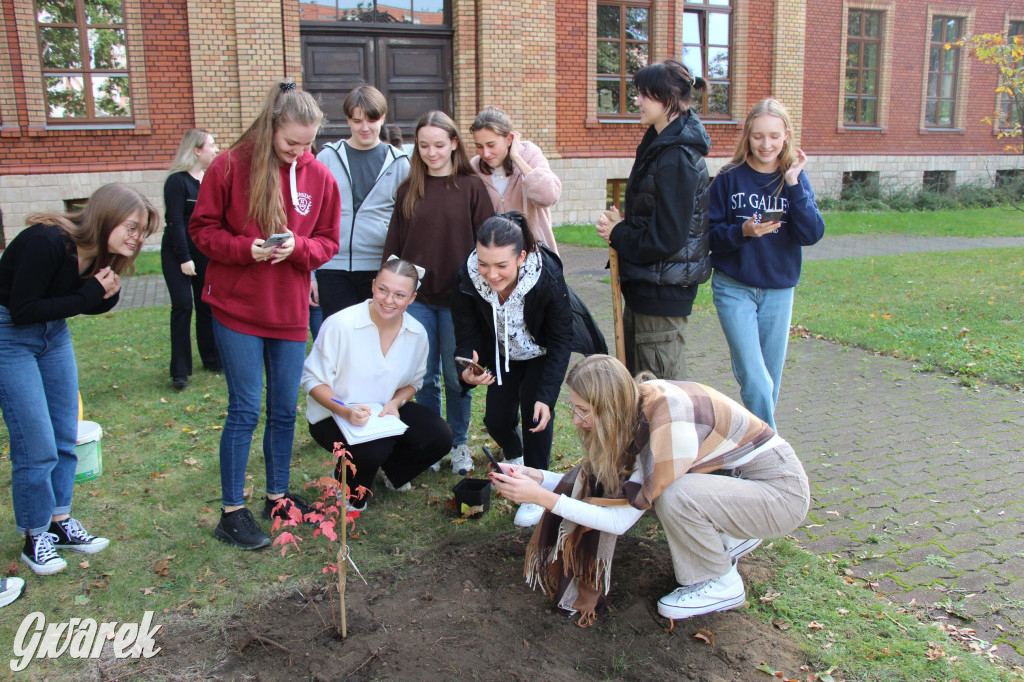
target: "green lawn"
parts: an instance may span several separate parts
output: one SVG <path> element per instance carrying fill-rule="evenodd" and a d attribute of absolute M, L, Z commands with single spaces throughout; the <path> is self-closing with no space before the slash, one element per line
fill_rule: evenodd
<path fill-rule="evenodd" d="M 927 236 L 986 237 L 1024 236 L 1024 212 L 1011 208 L 987 208 L 983 209 L 950 210 L 923 212 L 832 212 L 824 214 L 827 236 L 834 236 L 854 234 L 909 234 Z M 596 234 L 593 224 L 570 225 L 566 224 L 554 228 L 556 239 L 559 243 L 605 247 L 605 242 Z"/>
<path fill-rule="evenodd" d="M 145 609 L 208 623 L 212 631 L 234 611 L 311 581 L 327 580 L 320 569 L 333 559 L 335 549 L 302 528 L 302 550 L 282 557 L 276 549 L 253 553 L 242 553 L 217 541 L 211 533 L 218 520 L 220 489 L 217 450 L 227 402 L 223 376 L 200 370 L 182 393 L 171 390 L 166 373 L 166 308 L 152 308 L 72 319 L 86 417 L 103 425 L 104 474 L 97 480 L 75 486 L 75 513 L 92 531 L 112 538 L 111 547 L 95 556 L 71 556 L 66 572 L 45 578 L 35 576 L 17 559 L 22 545 L 9 526 L 0 549 L 0 563 L 28 581 L 28 595 L 0 611 L 0 642 L 10 642 L 25 615 L 38 609 L 52 622 L 76 617 L 137 620 Z M 840 565 L 819 560 L 780 540 L 764 551 L 777 570 L 767 582 L 750 585 L 749 597 L 766 628 L 777 622 L 790 623 L 818 671 L 836 665 L 860 679 L 924 679 L 1008 680 L 1008 676 L 983 660 L 962 652 L 958 660 L 928 661 L 928 642 L 941 640 L 941 635 L 868 591 L 844 582 Z M 414 491 L 402 494 L 379 489 L 357 524 L 351 554 L 370 581 L 381 568 L 399 576 L 410 560 L 427 556 L 435 546 L 457 536 L 479 543 L 511 527 L 512 506 L 500 499 L 492 500 L 491 512 L 475 522 L 457 523 L 443 505 L 458 477 L 444 471 L 418 477 Z M 293 491 L 330 470 L 329 456 L 309 439 L 300 410 L 292 470 Z M 580 456 L 569 422 L 557 420 L 552 468 L 566 468 Z M 53 661 L 33 661 L 32 674 L 74 678 L 78 663 L 66 657 Z M 249 467 L 255 511 L 261 505 L 263 474 L 258 433 Z M 482 427 L 482 392 L 476 392 L 470 441 L 474 446 L 488 442 Z M 10 480 L 7 430 L 0 426 L 0 480 Z M 659 532 L 653 519 L 643 521 L 633 532 L 653 537 Z M 805 642 L 803 628 L 813 620 L 826 629 Z M 10 487 L 0 487 L 0 509 L 11 511 Z M 872 655 L 883 636 L 889 655 Z"/>
<path fill-rule="evenodd" d="M 804 263 L 802 279 L 796 291 L 793 323 L 837 341 L 906 358 L 922 369 L 936 369 L 972 380 L 985 380 L 1022 388 L 1024 380 L 1024 247 L 905 255 Z"/>

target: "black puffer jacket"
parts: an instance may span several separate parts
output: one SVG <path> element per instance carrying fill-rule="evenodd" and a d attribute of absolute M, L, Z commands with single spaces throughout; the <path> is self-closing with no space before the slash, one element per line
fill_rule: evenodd
<path fill-rule="evenodd" d="M 540 280 L 525 294 L 523 315 L 525 326 L 537 344 L 546 349 L 546 354 L 538 359 L 544 363 L 543 377 L 538 386 L 535 400 L 543 402 L 553 409 L 570 360 L 573 332 L 571 307 L 559 257 L 543 245 L 539 245 L 542 262 Z M 478 353 L 480 363 L 493 371 L 500 359 L 495 357 L 495 332 L 490 304 L 478 294 L 470 277 L 467 267 L 464 263 L 456 275 L 455 285 L 451 297 L 451 311 L 456 339 L 456 356 L 471 357 L 474 350 Z"/>
<path fill-rule="evenodd" d="M 626 188 L 625 219 L 613 228 L 610 244 L 617 250 L 620 261 L 620 281 L 627 306 L 634 312 L 662 316 L 689 316 L 698 286 L 710 277 L 708 234 L 708 190 L 710 182 L 704 156 L 710 151 L 710 139 L 695 113 L 687 113 L 673 120 L 659 135 L 652 125 L 637 148 L 637 154 Z"/>

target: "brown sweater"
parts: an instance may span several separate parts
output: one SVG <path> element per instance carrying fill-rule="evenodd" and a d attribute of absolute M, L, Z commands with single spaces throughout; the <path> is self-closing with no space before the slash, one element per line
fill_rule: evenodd
<path fill-rule="evenodd" d="M 426 272 L 417 294 L 417 300 L 426 304 L 448 307 L 456 273 L 476 245 L 476 233 L 483 221 L 493 215 L 493 205 L 481 180 L 475 176 L 462 175 L 449 177 L 425 177 L 424 198 L 417 203 L 412 219 L 406 219 L 401 208 L 409 185 L 405 183 L 399 187 L 383 251 L 384 260 L 393 254 L 424 268 Z"/>

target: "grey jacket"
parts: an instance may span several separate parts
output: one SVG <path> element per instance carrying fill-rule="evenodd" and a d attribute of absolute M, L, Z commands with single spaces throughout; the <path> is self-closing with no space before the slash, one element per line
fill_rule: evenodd
<path fill-rule="evenodd" d="M 353 213 L 351 174 L 345 146 L 342 141 L 326 144 L 316 158 L 328 168 L 338 184 L 342 203 L 339 231 L 339 252 L 320 269 L 377 272 L 383 259 L 382 253 L 398 187 L 409 174 L 410 164 L 408 156 L 404 151 L 388 145 L 384 163 L 373 186 L 366 196 L 357 213 Z"/>

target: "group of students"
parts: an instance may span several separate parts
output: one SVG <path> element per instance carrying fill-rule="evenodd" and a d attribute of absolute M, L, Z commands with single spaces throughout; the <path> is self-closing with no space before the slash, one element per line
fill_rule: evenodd
<path fill-rule="evenodd" d="M 168 202 L 165 267 L 184 291 L 206 270 L 194 296 L 203 364 L 224 373 L 230 398 L 219 451 L 224 508 L 214 534 L 241 549 L 263 548 L 271 542 L 243 501 L 244 474 L 266 384 L 264 519 L 308 507 L 288 490 L 298 388 L 305 389 L 310 434 L 326 450 L 345 440 L 338 419 L 359 427 L 372 417 L 365 404 L 378 403 L 409 426 L 403 435 L 349 445 L 357 468 L 351 488 L 370 487 L 379 468 L 390 487 L 401 489 L 450 451 L 452 471 L 465 475 L 474 468 L 467 444 L 471 388 L 486 385 L 485 425 L 506 459 L 490 477 L 501 494 L 520 505 L 516 525 L 538 525 L 527 551 L 525 575 L 588 625 L 601 612 L 608 589 L 615 539 L 653 505 L 664 525 L 679 587 L 658 602 L 659 613 L 675 619 L 736 607 L 746 595 L 734 562 L 765 538 L 783 535 L 803 521 L 809 501 L 806 475 L 789 445 L 776 434 L 774 420 L 794 286 L 800 274 L 800 246 L 820 240 L 824 227 L 803 168 L 807 157 L 793 146 L 789 116 L 776 100 L 764 100 L 750 112 L 734 157 L 710 183 L 705 161 L 710 139 L 690 107 L 691 93 L 704 85 L 674 59 L 640 69 L 634 78 L 642 122 L 648 126 L 627 185 L 625 216 L 614 206 L 600 216 L 595 229 L 618 251 L 626 310 L 627 366 L 606 355 L 592 354 L 568 372 L 569 410 L 585 453 L 582 462 L 565 476 L 547 471 L 556 404 L 573 345 L 573 313 L 551 227 L 550 206 L 558 200 L 561 184 L 537 146 L 521 139 L 501 110 L 483 110 L 470 128 L 478 154 L 470 161 L 454 122 L 441 111 L 428 112 L 416 123 L 412 156 L 379 140 L 387 101 L 369 85 L 356 88 L 343 104 L 352 137 L 324 147 L 315 159 L 310 150 L 324 116 L 312 97 L 285 80 L 274 86 L 255 122 L 224 155 L 203 130 L 184 140 L 166 191 Z M 108 545 L 70 517 L 75 435 L 69 398 L 78 391 L 66 316 L 107 311 L 116 304 L 119 279 L 157 223 L 146 198 L 120 184 L 100 188 L 81 213 L 35 217 L 0 260 L 0 403 L 10 432 L 17 529 L 26 536 L 22 559 L 38 574 L 64 569 L 59 549 L 96 552 Z M 746 408 L 708 387 L 685 381 L 684 329 L 698 287 L 714 267 L 713 293 Z M 325 321 L 306 358 L 310 296 L 324 308 Z M 17 361 L 37 377 L 35 394 L 5 378 Z M 189 376 L 191 352 L 186 361 L 171 364 L 172 379 Z M 172 334 L 191 324 L 172 312 Z M 443 375 L 446 419 L 440 418 Z"/>

